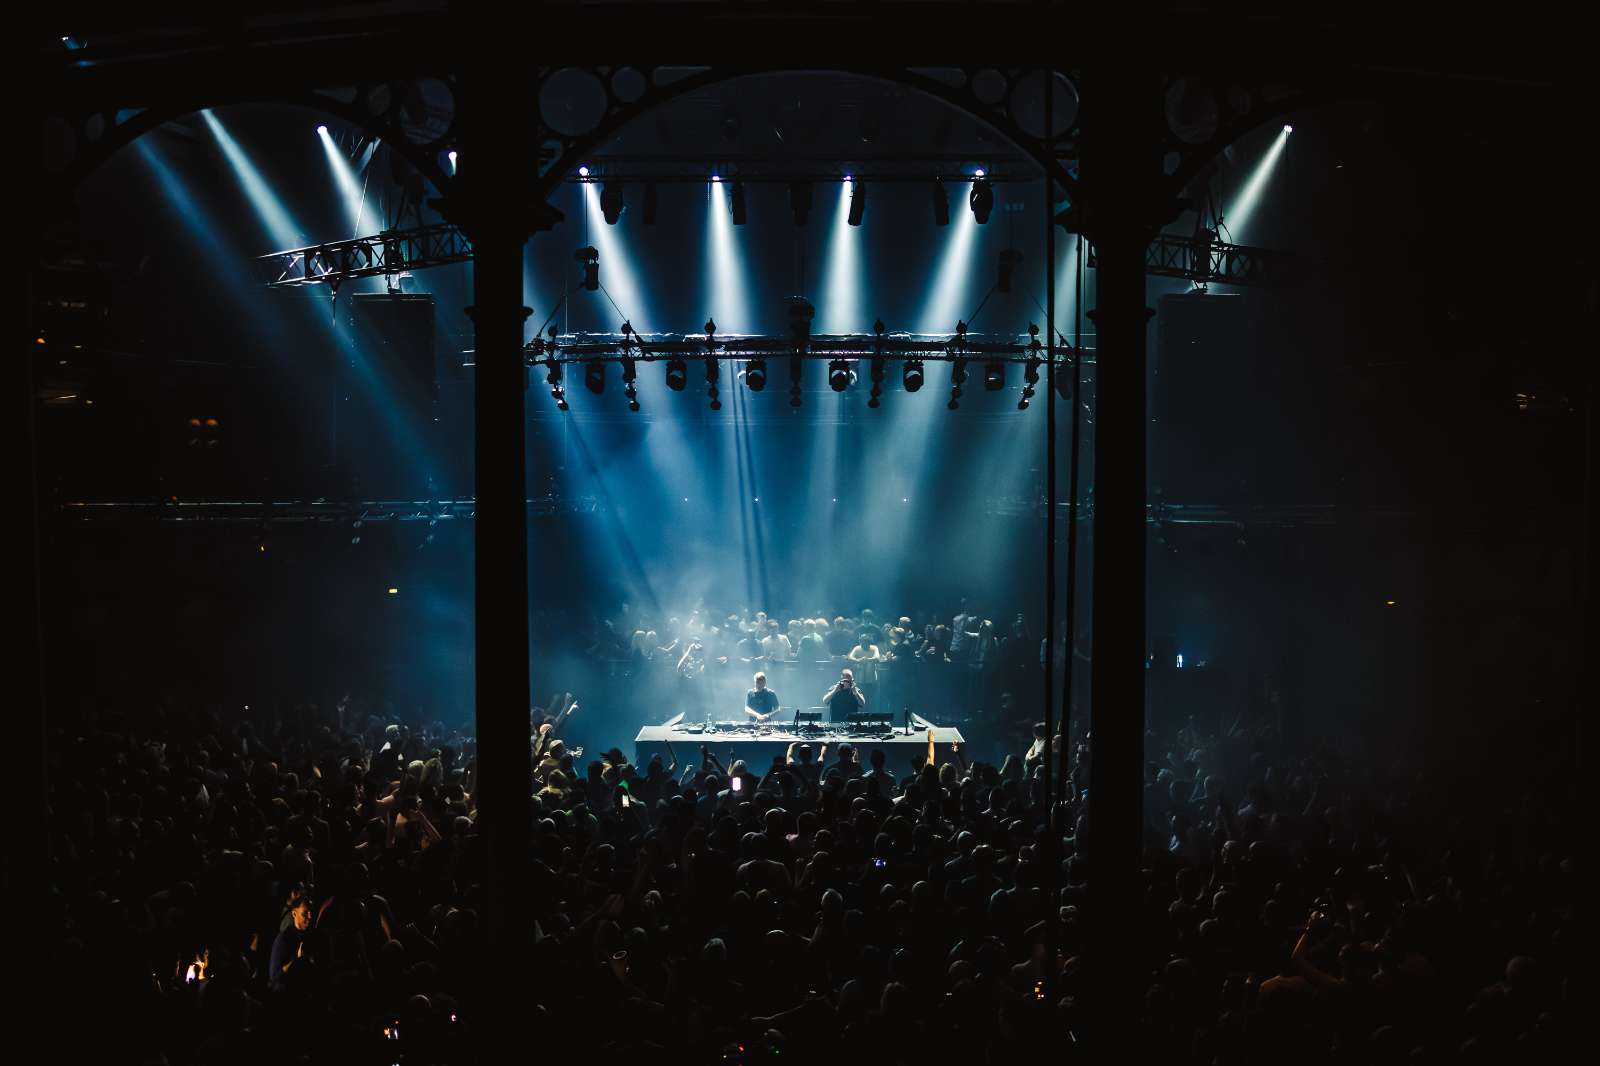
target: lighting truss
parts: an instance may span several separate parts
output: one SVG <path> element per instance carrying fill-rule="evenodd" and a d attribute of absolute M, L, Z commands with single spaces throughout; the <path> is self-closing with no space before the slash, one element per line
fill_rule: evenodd
<path fill-rule="evenodd" d="M 60 514 L 69 520 L 89 524 L 130 521 L 157 524 L 231 525 L 300 525 L 345 526 L 380 524 L 446 524 L 475 519 L 476 502 L 472 496 L 430 501 L 388 500 L 179 500 L 113 499 L 66 501 L 60 505 Z M 536 516 L 596 512 L 603 506 L 598 496 L 554 494 L 527 498 L 528 514 Z"/>
<path fill-rule="evenodd" d="M 1283 252 L 1226 243 L 1219 240 L 1204 241 L 1180 234 L 1160 234 L 1147 246 L 1145 260 L 1146 274 L 1183 279 L 1199 284 L 1270 285 L 1283 280 L 1285 256 Z M 1093 265 L 1092 250 L 1089 265 Z"/>
<path fill-rule="evenodd" d="M 267 287 L 280 288 L 319 284 L 339 285 L 342 281 L 365 277 L 397 275 L 401 272 L 470 261 L 473 257 L 470 241 L 455 227 L 444 222 L 424 226 L 271 253 L 257 258 L 266 277 Z"/>
<path fill-rule="evenodd" d="M 86 524 L 178 524 L 244 526 L 310 526 L 364 528 L 370 525 L 443 524 L 469 522 L 476 518 L 476 502 L 471 496 L 432 501 L 376 500 L 191 500 L 107 499 L 63 502 L 58 509 L 65 519 Z M 1179 526 L 1260 529 L 1339 526 L 1343 524 L 1412 521 L 1415 513 L 1404 509 L 1352 508 L 1325 503 L 1236 506 L 1154 503 L 1146 506 L 1146 524 L 1159 529 Z M 526 502 L 531 517 L 602 512 L 606 503 L 596 495 L 555 495 L 529 497 Z M 1002 516 L 1044 515 L 1045 501 L 1025 494 L 982 499 L 983 513 Z M 1078 521 L 1090 524 L 1095 514 L 1091 495 L 1079 502 Z M 1057 503 L 1063 516 L 1069 513 L 1070 501 Z"/>
<path fill-rule="evenodd" d="M 343 281 L 372 276 L 392 276 L 402 272 L 471 261 L 474 256 L 468 239 L 451 224 L 436 224 L 269 253 L 257 259 L 269 287 L 278 288 L 319 284 L 340 285 Z M 1149 275 L 1186 279 L 1200 284 L 1267 285 L 1283 280 L 1284 253 L 1218 241 L 1204 242 L 1185 235 L 1159 234 L 1146 249 L 1146 270 Z M 1096 263 L 1091 247 L 1089 265 Z"/>
<path fill-rule="evenodd" d="M 1056 346 L 1035 345 L 1035 338 L 1028 334 L 1009 336 L 966 333 L 958 336 L 903 333 L 811 336 L 799 348 L 791 335 L 659 334 L 577 334 L 535 339 L 524 346 L 529 362 L 583 364 L 597 361 L 620 362 L 625 356 L 641 363 L 714 358 L 741 361 L 796 357 L 819 361 L 888 359 L 933 362 L 978 361 L 1027 364 L 1030 360 L 1055 360 L 1058 367 L 1067 366 L 1076 350 L 1062 338 Z M 1080 351 L 1084 365 L 1096 362 L 1091 348 Z"/>

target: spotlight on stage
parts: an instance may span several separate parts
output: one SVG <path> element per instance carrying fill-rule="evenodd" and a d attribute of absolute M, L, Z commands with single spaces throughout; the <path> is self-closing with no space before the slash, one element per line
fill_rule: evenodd
<path fill-rule="evenodd" d="M 718 386 L 719 378 L 719 364 L 715 358 L 707 357 L 705 361 L 705 376 L 708 388 L 708 395 L 710 402 L 710 409 L 714 411 L 721 409 Z"/>
<path fill-rule="evenodd" d="M 934 179 L 932 199 L 935 225 L 939 227 L 949 226 L 950 214 L 948 193 L 941 179 Z"/>
<path fill-rule="evenodd" d="M 988 222 L 994 206 L 994 194 L 992 185 L 981 170 L 976 173 L 969 194 L 969 206 L 976 222 L 981 225 Z"/>
<path fill-rule="evenodd" d="M 841 392 L 849 387 L 853 373 L 847 360 L 841 359 L 830 360 L 828 371 L 828 380 L 831 389 L 836 392 Z"/>
<path fill-rule="evenodd" d="M 1039 371 L 1042 361 L 1036 354 L 1039 349 L 1038 334 L 1039 330 L 1037 324 L 1029 323 L 1029 332 L 1032 339 L 1030 347 L 1031 353 L 1024 370 L 1024 386 L 1017 410 L 1026 410 L 1036 390 L 1039 379 Z"/>
<path fill-rule="evenodd" d="M 589 170 L 588 166 L 582 166 L 578 168 L 578 177 L 583 178 L 587 178 L 589 175 Z"/>
<path fill-rule="evenodd" d="M 606 368 L 604 362 L 597 360 L 593 360 L 585 363 L 585 386 L 592 394 L 599 395 L 604 392 L 606 381 Z"/>
<path fill-rule="evenodd" d="M 1292 125 L 1286 124 L 1283 127 L 1283 133 L 1288 134 L 1292 134 L 1293 130 Z"/>
<path fill-rule="evenodd" d="M 625 206 L 623 185 L 619 182 L 608 182 L 602 185 L 600 196 L 600 203 L 603 216 L 608 225 L 616 225 Z"/>
<path fill-rule="evenodd" d="M 547 370 L 546 379 L 549 386 L 552 398 L 560 410 L 564 411 L 568 410 L 568 404 L 565 399 L 562 381 L 562 364 L 553 356 L 547 360 Z"/>
<path fill-rule="evenodd" d="M 666 383 L 671 391 L 680 392 L 686 387 L 687 379 L 687 366 L 684 360 L 677 358 L 668 361 L 666 371 Z"/>
<path fill-rule="evenodd" d="M 767 377 L 767 366 L 765 360 L 758 359 L 747 361 L 745 372 L 745 383 L 751 392 L 760 392 L 765 388 Z"/>
<path fill-rule="evenodd" d="M 1019 250 L 1008 249 L 1001 252 L 999 256 L 997 286 L 999 292 L 1004 293 L 1011 292 L 1016 267 L 1021 263 L 1023 257 Z"/>
<path fill-rule="evenodd" d="M 805 297 L 795 296 L 790 298 L 787 310 L 789 326 L 795 352 L 789 357 L 790 397 L 790 406 L 797 408 L 801 405 L 803 363 L 802 356 L 810 335 L 811 324 L 815 316 L 815 307 Z"/>
<path fill-rule="evenodd" d="M 584 275 L 581 287 L 588 291 L 597 291 L 599 286 L 598 277 L 598 251 L 592 246 L 577 249 L 574 256 L 575 260 L 583 264 L 584 268 Z"/>
<path fill-rule="evenodd" d="M 865 184 L 861 181 L 847 177 L 846 181 L 850 183 L 852 188 L 850 204 L 846 222 L 852 226 L 861 226 L 863 217 L 866 199 Z"/>
<path fill-rule="evenodd" d="M 317 125 L 316 132 L 320 135 L 329 135 L 329 128 L 324 124 Z"/>
<path fill-rule="evenodd" d="M 624 384 L 624 392 L 629 402 L 629 409 L 636 412 L 640 409 L 637 397 L 636 377 L 637 373 L 636 363 L 634 359 L 625 356 L 622 360 L 622 377 Z"/>
<path fill-rule="evenodd" d="M 788 320 L 792 337 L 798 344 L 803 342 L 810 337 L 811 324 L 815 316 L 815 307 L 804 297 L 796 296 L 790 298 L 788 306 Z"/>
<path fill-rule="evenodd" d="M 886 327 L 881 319 L 876 319 L 873 327 L 876 339 L 870 366 L 871 387 L 868 406 L 875 409 L 879 407 L 885 373 L 886 362 L 882 349 L 883 335 Z"/>
<path fill-rule="evenodd" d="M 733 224 L 740 227 L 747 222 L 747 213 L 745 191 L 742 181 L 737 181 L 732 182 L 730 198 L 730 208 Z"/>
<path fill-rule="evenodd" d="M 921 389 L 925 380 L 925 368 L 922 360 L 907 360 L 903 367 L 903 386 L 906 392 L 915 393 Z"/>
<path fill-rule="evenodd" d="M 790 183 L 789 192 L 790 203 L 795 225 L 803 226 L 807 223 L 813 200 L 813 185 L 807 181 L 795 181 Z"/>
<path fill-rule="evenodd" d="M 1005 387 L 1006 369 L 1004 361 L 992 360 L 985 363 L 985 389 L 992 392 L 1001 390 Z"/>

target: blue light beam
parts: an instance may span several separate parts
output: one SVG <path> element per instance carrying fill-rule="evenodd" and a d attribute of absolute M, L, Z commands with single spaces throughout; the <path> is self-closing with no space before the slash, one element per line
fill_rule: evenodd
<path fill-rule="evenodd" d="M 709 247 L 707 304 L 710 317 L 717 322 L 719 333 L 753 333 L 753 324 L 749 308 L 747 273 L 740 244 L 732 223 L 725 183 L 713 179 L 710 185 L 709 200 L 708 243 Z"/>
<path fill-rule="evenodd" d="M 846 334 L 863 331 L 860 297 L 863 279 L 861 275 L 860 258 L 861 227 L 850 226 L 847 221 L 855 182 L 847 180 L 842 182 L 826 260 L 826 285 L 820 314 L 821 322 L 818 332 L 825 334 Z"/>
<path fill-rule="evenodd" d="M 238 143 L 209 108 L 199 112 L 242 185 L 249 201 L 273 248 L 291 248 L 305 244 L 303 232 L 294 222 L 283 202 L 273 191 L 265 178 Z"/>
<path fill-rule="evenodd" d="M 651 310 L 645 302 L 636 271 L 619 235 L 620 227 L 606 226 L 599 201 L 599 193 L 595 183 L 583 183 L 582 188 L 587 216 L 589 237 L 599 255 L 600 283 L 636 331 L 648 334 Z M 619 330 L 622 324 L 620 320 L 611 324 L 611 331 Z M 607 310 L 613 318 L 615 314 L 607 301 Z"/>
<path fill-rule="evenodd" d="M 952 217 L 945 249 L 927 299 L 919 314 L 920 332 L 927 334 L 953 334 L 958 322 L 971 311 L 970 307 L 958 306 L 966 294 L 973 274 L 977 224 L 970 211 L 963 210 Z"/>
<path fill-rule="evenodd" d="M 1236 197 L 1230 211 L 1225 214 L 1224 220 L 1233 243 L 1245 243 L 1249 224 L 1262 199 L 1265 187 L 1285 147 L 1290 134 L 1290 127 L 1285 126 L 1277 135 L 1272 144 L 1252 173 L 1243 188 Z"/>
<path fill-rule="evenodd" d="M 339 191 L 346 221 L 353 236 L 363 236 L 362 230 L 375 231 L 382 228 L 383 221 L 369 203 L 356 169 L 345 156 L 325 126 L 319 126 L 317 131 Z"/>

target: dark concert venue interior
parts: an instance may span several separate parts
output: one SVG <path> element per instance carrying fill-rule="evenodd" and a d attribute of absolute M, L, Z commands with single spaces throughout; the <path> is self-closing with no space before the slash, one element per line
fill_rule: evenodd
<path fill-rule="evenodd" d="M 19 36 L 25 139 L 26 357 L 13 364 L 14 477 L 28 487 L 17 537 L 16 831 L 9 852 L 12 1041 L 67 1062 L 461 1064 L 651 1056 L 673 1063 L 751 1063 L 795 1055 L 865 1062 L 1467 1063 L 1552 1061 L 1574 1036 L 1575 914 L 1590 628 L 1596 268 L 1568 227 L 1586 192 L 1575 46 L 1502 10 L 1394 18 L 1371 11 L 1213 4 L 899 3 L 569 2 L 518 6 L 386 0 L 360 5 L 49 6 Z"/>

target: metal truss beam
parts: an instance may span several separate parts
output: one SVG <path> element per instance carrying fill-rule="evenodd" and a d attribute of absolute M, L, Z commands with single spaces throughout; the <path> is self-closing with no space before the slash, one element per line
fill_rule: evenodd
<path fill-rule="evenodd" d="M 378 276 L 393 276 L 403 272 L 470 261 L 474 257 L 470 243 L 460 230 L 450 224 L 438 223 L 410 229 L 388 231 L 379 234 L 270 253 L 257 258 L 269 288 L 282 288 L 325 283 L 336 288 L 346 280 Z"/>
<path fill-rule="evenodd" d="M 562 61 L 569 65 L 638 63 L 642 58 L 690 65 L 752 47 L 773 67 L 814 68 L 819 54 L 849 65 L 878 62 L 904 50 L 907 25 L 948 27 L 950 32 L 918 35 L 918 62 L 960 65 L 980 56 L 1026 67 L 1060 61 L 1058 41 L 1035 30 L 1060 18 L 1059 10 L 1038 1 L 1018 4 L 890 3 L 761 6 L 721 3 L 626 3 L 505 8 L 501 32 L 532 56 L 559 40 Z M 222 19 L 190 12 L 126 19 L 102 12 L 73 26 L 84 47 L 68 51 L 53 35 L 41 35 L 31 58 L 34 72 L 87 95 L 143 91 L 151 84 L 257 84 L 262 77 L 303 84 L 337 70 L 351 83 L 425 73 L 471 52 L 476 42 L 448 10 L 385 13 L 381 18 L 343 16 L 303 4 L 300 9 Z M 1206 69 L 1228 69 L 1237 77 L 1301 79 L 1335 69 L 1392 82 L 1425 78 L 1546 86 L 1568 65 L 1551 59 L 1549 38 L 1520 23 L 1439 25 L 1374 38 L 1361 16 L 1332 20 L 1316 15 L 1265 20 L 1220 10 L 1157 14 L 1074 10 L 1079 38 L 1099 42 L 1126 41 L 1125 51 L 1168 66 L 1195 65 L 1197 40 Z"/>
<path fill-rule="evenodd" d="M 58 512 L 65 520 L 85 524 L 119 523 L 274 526 L 375 524 L 452 523 L 475 520 L 477 507 L 475 498 L 467 497 L 433 501 L 384 500 L 348 501 L 308 500 L 200 500 L 154 501 L 146 499 L 113 499 L 66 501 L 59 505 Z M 547 495 L 527 498 L 528 513 L 533 516 L 592 513 L 602 508 L 599 496 Z"/>
<path fill-rule="evenodd" d="M 834 335 L 811 337 L 798 342 L 787 336 L 750 336 L 581 334 L 534 339 L 525 346 L 530 362 L 541 365 L 623 361 L 652 362 L 674 359 L 752 359 L 859 360 L 876 358 L 938 362 L 965 361 L 1040 362 L 1052 357 L 1060 364 L 1069 361 L 1075 350 L 1061 338 L 1056 346 L 1048 346 L 1029 335 L 1006 337 L 979 334 L 953 335 L 917 335 L 898 333 L 881 335 Z M 1085 348 L 1083 362 L 1093 364 L 1093 356 Z"/>
<path fill-rule="evenodd" d="M 254 526 L 397 525 L 470 522 L 476 519 L 476 502 L 471 496 L 437 501 L 375 500 L 358 501 L 302 500 L 207 500 L 153 501 L 146 499 L 69 500 L 57 506 L 60 516 L 78 524 L 172 524 Z M 1147 505 L 1146 524 L 1158 535 L 1174 527 L 1216 527 L 1255 531 L 1294 528 L 1327 528 L 1355 522 L 1412 520 L 1417 513 L 1405 509 L 1354 508 L 1328 503 L 1314 503 L 1235 506 L 1161 503 Z M 606 509 L 601 496 L 551 494 L 526 499 L 529 516 L 596 513 Z M 1044 515 L 1042 501 L 1022 496 L 983 500 L 984 513 L 1002 516 Z M 1091 499 L 1079 503 L 1078 522 L 1087 524 L 1093 521 L 1093 503 Z M 1069 501 L 1057 504 L 1063 514 L 1069 513 Z"/>
<path fill-rule="evenodd" d="M 1148 246 L 1146 252 L 1146 274 L 1190 280 L 1199 284 L 1269 285 L 1282 280 L 1285 255 L 1281 252 L 1214 241 L 1197 241 L 1192 238 L 1173 234 L 1159 234 Z"/>
<path fill-rule="evenodd" d="M 267 287 L 282 288 L 324 283 L 336 287 L 346 280 L 382 276 L 471 261 L 473 257 L 470 241 L 455 227 L 445 222 L 268 253 L 257 258 Z M 1147 274 L 1190 280 L 1200 284 L 1268 285 L 1283 279 L 1284 252 L 1216 241 L 1199 241 L 1182 235 L 1162 234 L 1150 243 L 1146 253 Z M 610 180 L 657 180 L 637 176 Z M 1091 248 L 1089 266 L 1098 265 Z M 780 348 L 790 343 L 773 341 Z M 938 358 L 930 353 L 920 358 Z M 754 343 L 762 338 L 745 338 Z"/>

